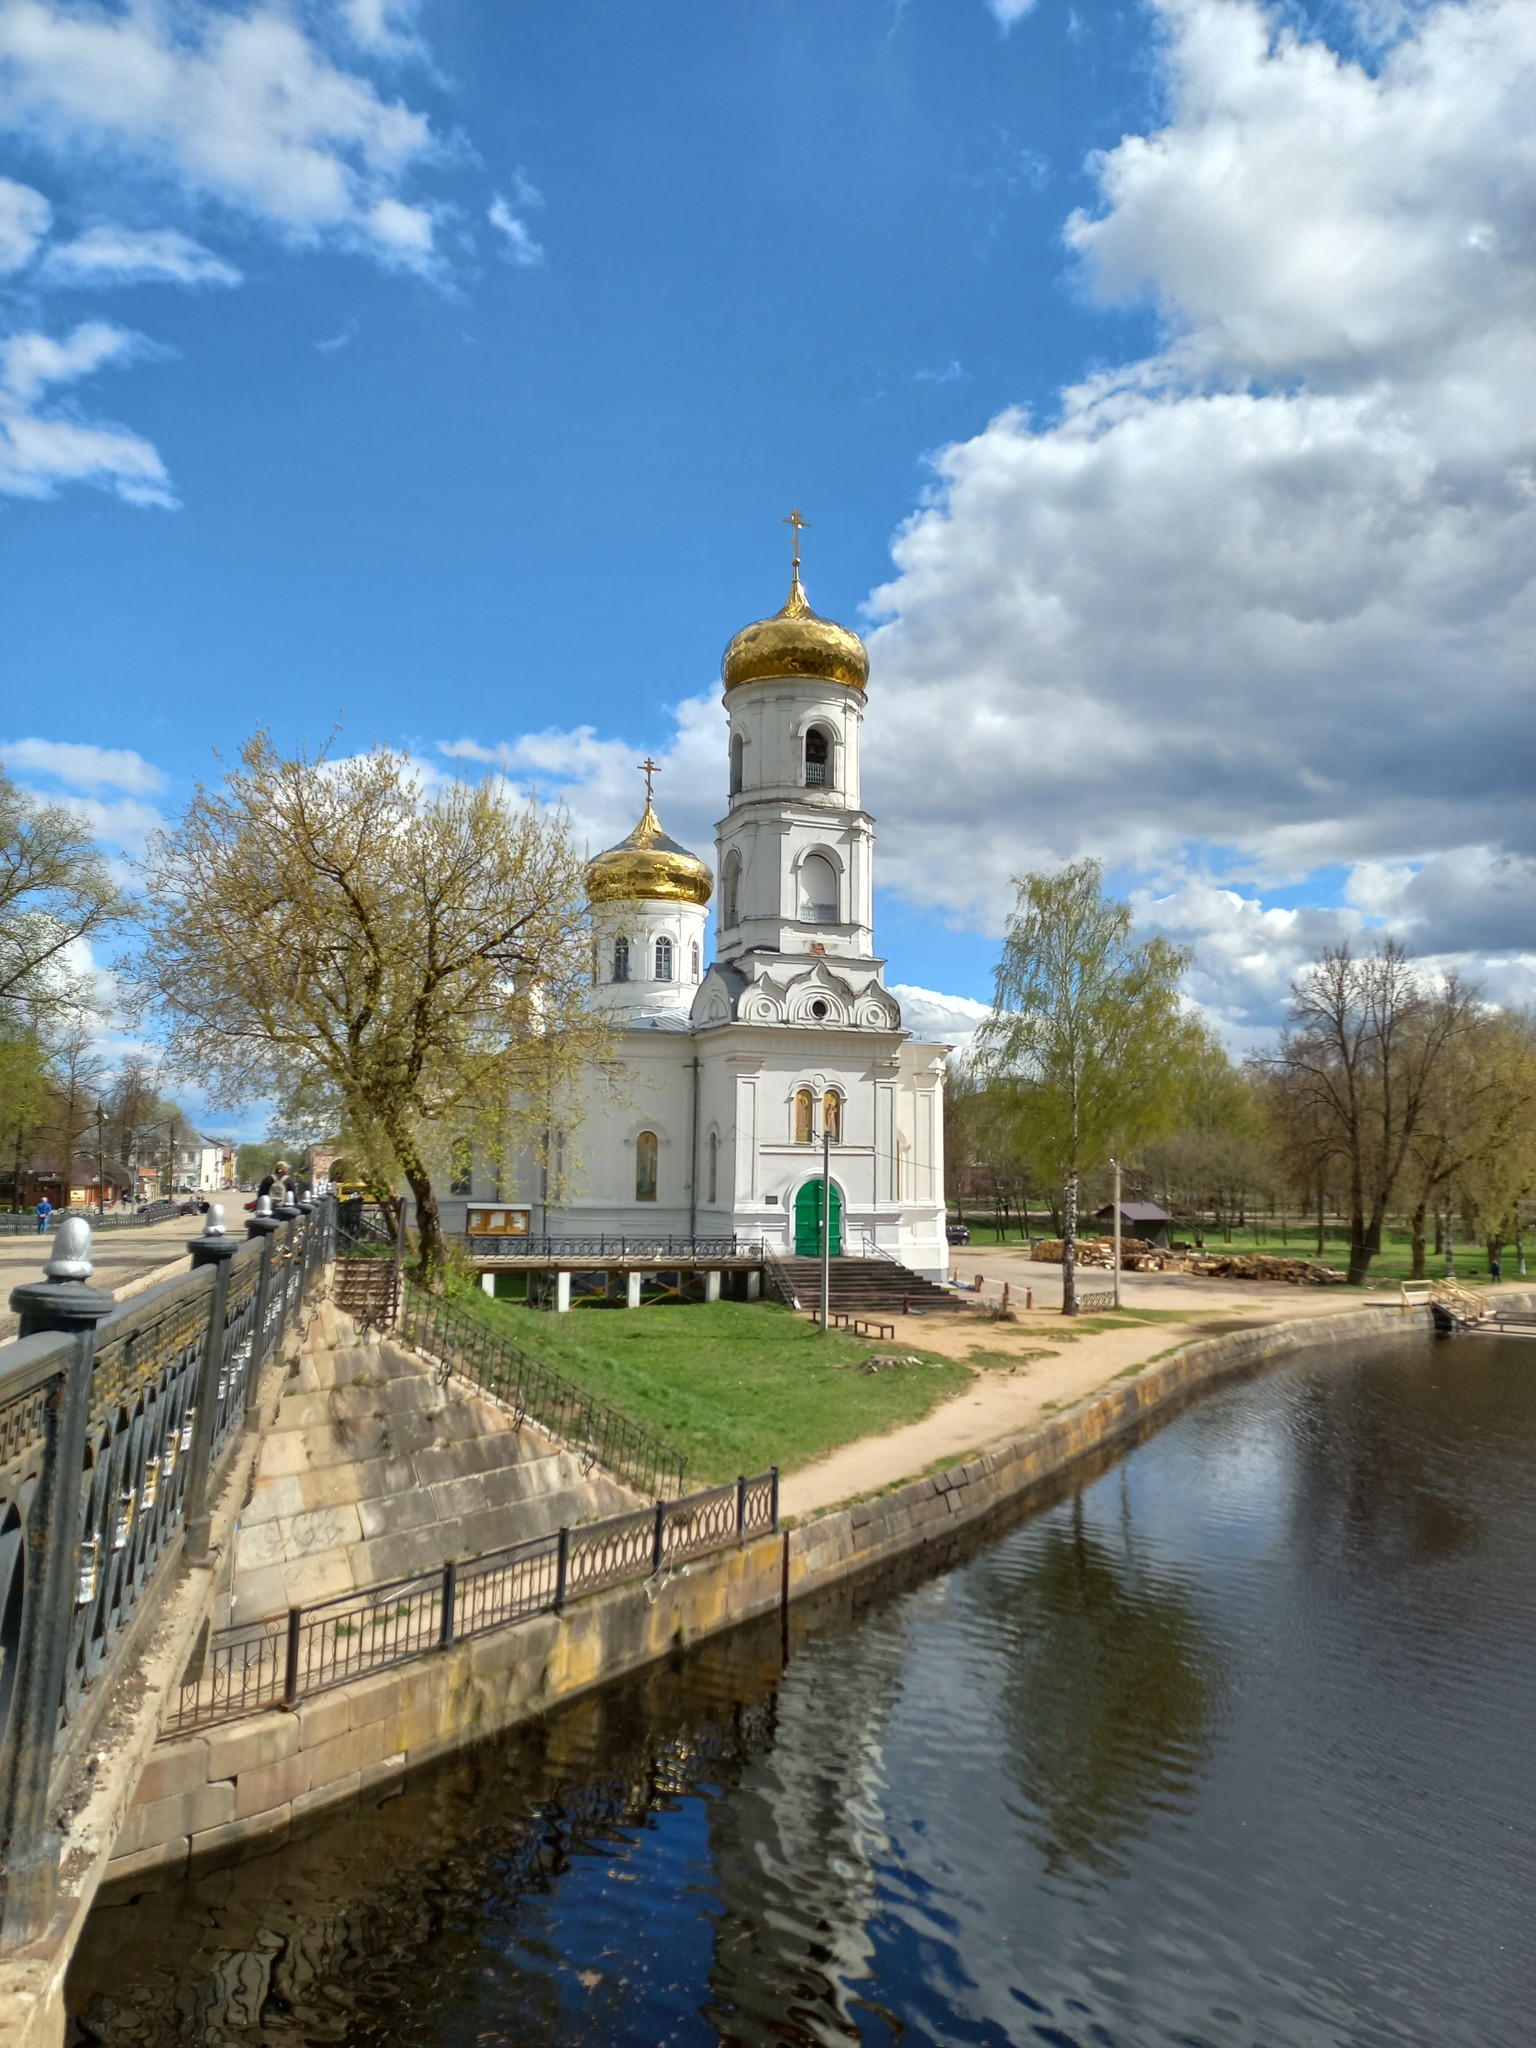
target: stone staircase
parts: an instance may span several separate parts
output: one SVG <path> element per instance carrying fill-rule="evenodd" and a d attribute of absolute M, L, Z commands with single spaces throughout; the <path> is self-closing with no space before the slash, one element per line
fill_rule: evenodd
<path fill-rule="evenodd" d="M 952 1311 L 965 1305 L 961 1298 L 893 1260 L 840 1256 L 830 1260 L 830 1306 L 833 1311 L 864 1315 L 901 1313 L 905 1303 L 916 1311 L 944 1308 Z M 814 1258 L 786 1258 L 776 1261 L 777 1271 L 773 1276 L 780 1299 L 785 1299 L 785 1285 L 796 1296 L 802 1309 L 820 1308 L 821 1262 Z"/>
<path fill-rule="evenodd" d="M 643 1504 L 638 1496 L 596 1469 L 583 1477 L 581 1459 L 526 1422 L 518 1432 L 508 1411 L 457 1380 L 445 1388 L 420 1360 L 384 1341 L 304 1354 L 263 1445 L 252 1495 L 237 1524 L 231 1581 L 214 1626 L 253 1621 L 366 1586 L 440 1568 L 448 1558 L 470 1556 Z"/>

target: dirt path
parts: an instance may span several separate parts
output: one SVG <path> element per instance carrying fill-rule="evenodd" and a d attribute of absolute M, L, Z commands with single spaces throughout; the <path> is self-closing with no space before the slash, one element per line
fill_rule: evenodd
<path fill-rule="evenodd" d="M 973 1385 L 914 1424 L 852 1443 L 782 1478 L 781 1512 L 799 1517 L 887 1488 L 946 1463 L 959 1462 L 990 1442 L 1014 1435 L 1191 1341 L 1229 1331 L 1359 1308 L 1368 1301 L 1396 1299 L 1386 1290 L 1368 1297 L 1352 1290 L 1201 1281 L 1180 1275 L 1123 1275 L 1122 1307 L 1155 1313 L 1156 1320 L 1103 1328 L 1093 1316 L 1076 1323 L 1060 1317 L 1060 1271 L 1032 1265 L 1016 1253 L 967 1250 L 956 1255 L 956 1270 L 967 1280 L 983 1275 L 982 1301 L 999 1301 L 1005 1281 L 1021 1310 L 1015 1322 L 992 1322 L 969 1314 L 897 1317 L 895 1342 L 879 1351 L 919 1348 L 959 1359 L 976 1369 Z M 1034 1288 L 1036 1312 L 1021 1312 L 1027 1285 Z M 1092 1274 L 1085 1283 L 1094 1290 L 1109 1283 L 1109 1275 Z M 1041 1313 L 1042 1295 L 1052 1304 Z"/>

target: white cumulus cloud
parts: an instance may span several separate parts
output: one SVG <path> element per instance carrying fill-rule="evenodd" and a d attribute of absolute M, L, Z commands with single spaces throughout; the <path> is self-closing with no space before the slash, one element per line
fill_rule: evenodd
<path fill-rule="evenodd" d="M 51 206 L 43 194 L 28 186 L 0 176 L 0 274 L 7 274 L 24 268 L 49 230 L 52 216 Z"/>
<path fill-rule="evenodd" d="M 85 151 L 156 177 L 173 176 L 194 198 L 211 199 L 299 243 L 331 241 L 370 253 L 387 264 L 424 269 L 432 253 L 432 211 L 401 196 L 408 179 L 440 146 L 425 114 L 381 93 L 367 75 L 335 62 L 308 33 L 296 9 L 270 4 L 237 9 L 211 4 L 189 7 L 148 0 L 124 8 L 66 5 L 60 0 L 0 0 L 0 126 L 24 133 L 69 163 Z M 396 32 L 403 10 L 361 2 L 347 10 L 354 34 Z"/>
<path fill-rule="evenodd" d="M 882 821 L 882 877 L 914 900 L 997 928 L 1015 872 L 1092 852 L 1146 880 L 1145 896 L 1210 962 L 1209 1000 L 1235 1018 L 1273 1015 L 1294 960 L 1359 919 L 1351 907 L 1298 921 L 1263 910 L 1262 891 L 1327 870 L 1411 869 L 1397 913 L 1426 949 L 1460 938 L 1470 960 L 1518 926 L 1520 886 L 1536 853 L 1531 647 L 1536 644 L 1536 243 L 1536 9 L 1525 0 L 1440 0 L 1405 13 L 1396 42 L 1367 70 L 1251 0 L 1157 0 L 1166 31 L 1167 125 L 1126 139 L 1096 162 L 1102 205 L 1065 226 L 1089 287 L 1105 298 L 1151 297 L 1164 321 L 1160 351 L 1066 390 L 1054 419 L 1011 410 L 937 456 L 934 492 L 895 539 L 895 577 L 875 595 L 866 786 Z M 1178 881 L 1198 869 L 1237 887 Z"/>
<path fill-rule="evenodd" d="M 165 228 L 138 231 L 105 223 L 51 249 L 44 264 L 44 280 L 55 284 L 105 286 L 158 282 L 197 285 L 235 286 L 241 282 L 240 270 L 181 231 Z"/>
<path fill-rule="evenodd" d="M 24 332 L 0 338 L 0 494 L 38 498 L 51 497 L 61 485 L 84 481 L 111 490 L 130 503 L 172 506 L 176 501 L 160 455 L 149 442 L 116 425 L 85 420 L 53 394 L 56 387 L 71 385 L 99 369 L 130 360 L 146 347 L 139 336 L 106 323 L 87 321 L 61 340 L 39 332 Z"/>
<path fill-rule="evenodd" d="M 12 771 L 39 773 L 50 776 L 74 790 L 116 789 L 138 796 L 154 794 L 165 786 L 164 772 L 135 751 L 127 749 L 110 749 L 87 743 L 54 741 L 38 738 L 25 738 L 13 741 L 0 741 L 0 757 Z"/>
<path fill-rule="evenodd" d="M 536 267 L 544 262 L 544 251 L 523 221 L 513 211 L 507 200 L 499 192 L 493 198 L 488 210 L 488 218 L 502 239 L 504 256 L 517 267 Z"/>

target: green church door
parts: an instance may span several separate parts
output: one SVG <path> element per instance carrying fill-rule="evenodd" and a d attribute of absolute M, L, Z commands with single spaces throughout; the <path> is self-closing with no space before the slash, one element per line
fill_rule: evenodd
<path fill-rule="evenodd" d="M 821 1204 L 822 1180 L 806 1181 L 798 1193 L 795 1206 L 795 1253 L 801 1257 L 819 1257 L 821 1252 Z M 830 1216 L 829 1249 L 832 1256 L 840 1255 L 842 1195 L 834 1181 L 830 1186 Z"/>

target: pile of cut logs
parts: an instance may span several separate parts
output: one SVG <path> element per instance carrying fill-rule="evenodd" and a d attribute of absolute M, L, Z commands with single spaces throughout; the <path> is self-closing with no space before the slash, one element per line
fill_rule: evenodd
<path fill-rule="evenodd" d="M 1341 1285 L 1346 1277 L 1334 1269 L 1306 1259 L 1272 1254 L 1175 1252 L 1154 1247 L 1147 1241 L 1127 1236 L 1121 1240 L 1122 1270 L 1129 1272 L 1170 1272 L 1225 1279 L 1285 1282 L 1298 1285 Z M 1096 1237 L 1077 1239 L 1075 1263 L 1081 1267 L 1113 1267 L 1113 1238 Z M 1061 1264 L 1065 1250 L 1062 1240 L 1041 1240 L 1030 1254 L 1036 1262 Z"/>

